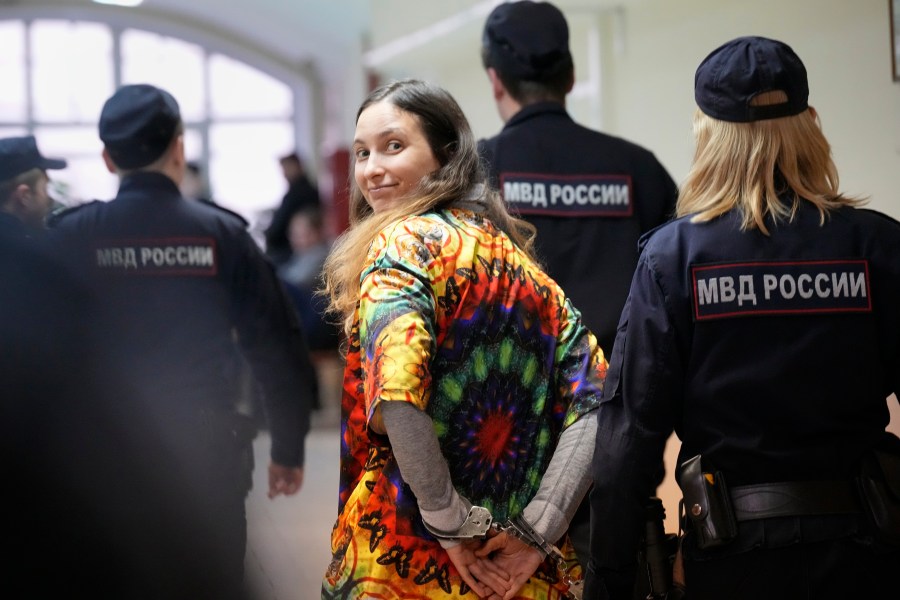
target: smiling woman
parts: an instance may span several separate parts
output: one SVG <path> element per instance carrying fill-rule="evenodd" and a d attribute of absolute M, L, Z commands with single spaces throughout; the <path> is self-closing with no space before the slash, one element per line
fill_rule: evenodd
<path fill-rule="evenodd" d="M 561 289 L 542 271 L 530 253 L 532 227 L 508 214 L 497 192 L 487 186 L 470 126 L 455 100 L 445 90 L 417 80 L 390 83 L 372 92 L 359 109 L 353 146 L 356 162 L 351 201 L 351 227 L 338 242 L 324 269 L 333 309 L 344 318 L 347 337 L 342 426 L 339 516 L 332 534 L 333 559 L 324 578 L 322 598 L 346 600 L 363 597 L 467 599 L 501 597 L 561 599 L 581 570 L 565 538 L 568 523 L 587 489 L 595 418 L 607 365 L 602 352 Z M 502 531 L 485 540 L 488 523 L 506 524 L 511 518 L 526 524 L 546 540 L 561 540 L 568 561 L 564 574 L 540 550 Z"/>
<path fill-rule="evenodd" d="M 421 180 L 437 170 L 440 166 L 430 148 L 421 126 L 414 114 L 400 110 L 388 102 L 380 102 L 370 106 L 361 112 L 357 124 L 357 131 L 354 147 L 355 164 L 354 173 L 356 183 L 368 203 L 374 212 L 381 212 L 398 207 L 398 203 L 411 193 Z"/>

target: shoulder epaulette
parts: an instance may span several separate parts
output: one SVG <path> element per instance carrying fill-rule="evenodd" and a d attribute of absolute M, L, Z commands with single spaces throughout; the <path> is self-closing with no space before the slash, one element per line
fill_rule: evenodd
<path fill-rule="evenodd" d="M 240 214 L 234 211 L 224 207 L 210 200 L 206 199 L 198 199 L 194 200 L 201 203 L 207 206 L 228 214 L 238 219 L 243 225 L 245 227 L 249 226 L 249 222 Z"/>
<path fill-rule="evenodd" d="M 47 227 L 52 227 L 59 223 L 63 219 L 88 206 L 96 204 L 100 202 L 99 200 L 94 200 L 71 206 L 63 206 L 52 211 L 45 220 Z"/>

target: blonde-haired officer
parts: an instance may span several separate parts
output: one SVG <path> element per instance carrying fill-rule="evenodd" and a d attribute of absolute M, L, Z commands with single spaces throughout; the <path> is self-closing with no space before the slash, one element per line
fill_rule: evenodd
<path fill-rule="evenodd" d="M 724 44 L 703 60 L 696 73 L 695 160 L 679 195 L 677 219 L 646 238 L 619 329 L 600 412 L 593 474 L 591 563 L 588 570 L 585 598 L 630 598 L 644 496 L 673 428 L 682 442 L 677 477 L 684 496 L 686 533 L 682 545 L 687 593 L 691 599 L 890 597 L 900 559 L 898 521 L 876 528 L 856 487 L 864 465 L 878 456 L 900 486 L 900 440 L 884 432 L 889 419 L 886 398 L 900 388 L 900 223 L 877 212 L 856 208 L 860 201 L 839 192 L 837 172 L 815 111 L 808 103 L 807 73 L 802 61 L 787 44 L 762 37 L 742 37 Z"/>

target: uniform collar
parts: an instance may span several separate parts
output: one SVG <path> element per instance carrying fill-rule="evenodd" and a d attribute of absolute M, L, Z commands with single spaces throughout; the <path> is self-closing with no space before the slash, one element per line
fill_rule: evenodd
<path fill-rule="evenodd" d="M 508 120 L 503 129 L 510 128 L 537 116 L 548 114 L 562 115 L 568 118 L 568 114 L 564 105 L 556 102 L 540 102 L 531 104 L 525 106 Z"/>
<path fill-rule="evenodd" d="M 181 196 L 178 187 L 172 179 L 161 173 L 149 171 L 137 171 L 129 174 L 122 178 L 119 188 L 119 194 L 135 190 L 139 190 L 145 192 L 149 190 Z"/>

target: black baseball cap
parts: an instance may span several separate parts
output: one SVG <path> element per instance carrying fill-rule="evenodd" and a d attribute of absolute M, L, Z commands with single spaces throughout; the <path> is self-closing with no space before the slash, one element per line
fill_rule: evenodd
<path fill-rule="evenodd" d="M 806 70 L 801 60 L 786 43 L 758 36 L 748 36 L 734 39 L 717 48 L 702 61 L 695 74 L 695 100 L 701 110 L 710 117 L 728 122 L 749 122 L 798 115 L 808 108 L 809 89 Z M 787 101 L 781 104 L 752 106 L 751 100 L 762 92 L 781 90 L 787 95 Z"/>
<path fill-rule="evenodd" d="M 121 87 L 106 101 L 102 109 L 99 122 L 99 136 L 115 165 L 124 169 L 140 168 L 151 163 L 161 156 L 172 141 L 181 122 L 179 106 L 173 96 L 164 90 L 148 84 L 134 84 Z"/>
<path fill-rule="evenodd" d="M 538 81 L 555 76 L 572 67 L 573 63 L 569 47 L 569 32 L 566 20 L 561 11 L 551 3 L 525 0 L 500 4 L 489 14 L 484 28 L 482 44 L 487 54 L 487 62 L 502 74 L 516 79 Z"/>
<path fill-rule="evenodd" d="M 61 169 L 67 167 L 67 162 L 62 159 L 48 158 L 43 156 L 38 149 L 35 137 L 28 136 L 0 138 L 0 181 L 7 181 L 33 169 Z"/>

